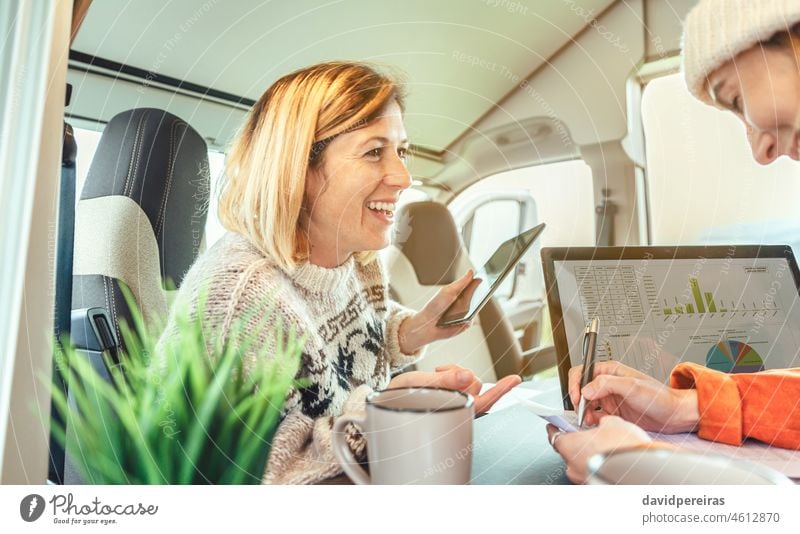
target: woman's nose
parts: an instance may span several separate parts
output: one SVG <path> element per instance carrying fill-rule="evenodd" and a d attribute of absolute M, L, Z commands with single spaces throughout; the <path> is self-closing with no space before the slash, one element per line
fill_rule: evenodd
<path fill-rule="evenodd" d="M 778 148 L 778 142 L 775 136 L 768 132 L 758 132 L 757 134 L 749 136 L 750 143 L 754 158 L 760 165 L 766 165 L 771 163 L 780 156 Z"/>
<path fill-rule="evenodd" d="M 384 180 L 389 185 L 405 189 L 409 188 L 412 184 L 412 178 L 404 162 L 401 158 L 398 157 L 393 159 L 389 169 L 387 171 Z"/>

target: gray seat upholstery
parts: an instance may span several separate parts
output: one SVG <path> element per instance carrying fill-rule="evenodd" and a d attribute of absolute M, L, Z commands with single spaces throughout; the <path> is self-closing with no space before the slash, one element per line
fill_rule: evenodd
<path fill-rule="evenodd" d="M 443 287 L 459 278 L 472 266 L 453 218 L 446 206 L 433 200 L 407 204 L 399 209 L 396 215 L 396 230 L 392 245 L 382 253 L 382 259 L 386 265 L 393 297 L 402 304 L 418 310 Z M 555 364 L 555 351 L 550 347 L 523 352 L 505 313 L 494 298 L 481 311 L 474 326 L 456 337 L 430 344 L 424 359 L 417 365 L 418 369 L 428 371 L 445 363 L 457 363 L 473 370 L 483 381 L 492 381 L 510 374 L 528 375 Z"/>
<path fill-rule="evenodd" d="M 161 326 L 167 314 L 166 289 L 179 286 L 201 249 L 209 200 L 209 175 L 207 146 L 202 137 L 183 120 L 162 110 L 142 108 L 124 112 L 114 117 L 106 126 L 93 159 L 76 208 L 72 306 L 73 314 L 73 338 L 79 351 L 107 380 L 111 380 L 104 368 L 110 364 L 102 355 L 116 344 L 125 349 L 120 330 L 121 321 L 131 324 L 131 309 L 123 296 L 122 287 L 129 289 L 139 310 L 151 328 Z M 85 482 L 75 465 L 91 451 L 82 446 L 81 438 L 68 426 L 64 482 L 70 484 Z M 112 333 L 103 333 L 106 320 Z M 74 397 L 69 394 L 70 405 L 74 407 Z"/>
<path fill-rule="evenodd" d="M 130 320 L 130 311 L 119 289 L 124 285 L 132 292 L 146 320 L 153 321 L 167 313 L 165 290 L 170 284 L 179 287 L 186 272 L 197 257 L 204 232 L 208 206 L 209 178 L 207 146 L 202 137 L 182 119 L 162 110 L 142 108 L 124 112 L 114 117 L 105 128 L 87 176 L 76 210 L 72 309 L 102 307 L 107 309 L 119 338 L 119 321 Z"/>

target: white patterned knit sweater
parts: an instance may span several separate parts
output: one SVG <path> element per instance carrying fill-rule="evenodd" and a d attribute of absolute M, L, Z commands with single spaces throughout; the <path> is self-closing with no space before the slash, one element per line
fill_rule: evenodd
<path fill-rule="evenodd" d="M 263 477 L 263 483 L 314 483 L 339 474 L 341 470 L 332 452 L 331 429 L 335 416 L 363 410 L 365 397 L 370 391 L 386 388 L 391 373 L 416 361 L 421 353 L 403 354 L 399 347 L 398 330 L 401 322 L 414 312 L 389 300 L 386 280 L 379 260 L 363 266 L 352 258 L 339 267 L 328 269 L 304 262 L 291 273 L 285 272 L 264 256 L 242 236 L 229 232 L 200 258 L 188 272 L 178 293 L 173 310 L 188 306 L 194 316 L 199 295 L 205 290 L 204 325 L 212 336 L 229 336 L 232 323 L 246 318 L 242 333 L 244 339 L 256 338 L 263 348 L 274 346 L 273 331 L 279 316 L 285 329 L 292 325 L 299 334 L 307 336 L 298 377 L 308 379 L 309 385 L 291 391 L 284 404 L 283 417 L 273 441 L 266 471 Z M 357 458 L 365 457 L 364 439 L 351 428 L 347 439 Z M 161 339 L 165 340 L 177 328 L 171 314 Z M 268 314 L 272 306 L 272 320 L 257 332 L 256 325 Z M 253 361 L 245 361 L 245 369 L 251 369 Z"/>

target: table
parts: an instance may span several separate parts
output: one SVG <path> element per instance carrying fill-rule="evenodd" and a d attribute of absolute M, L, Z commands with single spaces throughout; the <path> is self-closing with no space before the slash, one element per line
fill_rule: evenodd
<path fill-rule="evenodd" d="M 560 385 L 557 377 L 545 380 L 524 382 L 508 395 L 499 401 L 489 413 L 475 420 L 473 440 L 473 460 L 471 484 L 482 485 L 569 484 L 565 471 L 565 463 L 547 442 L 546 422 L 532 413 L 514 398 L 519 394 L 543 404 L 555 407 L 562 407 Z M 349 484 L 353 483 L 343 474 L 322 482 L 322 484 Z"/>
<path fill-rule="evenodd" d="M 565 465 L 562 459 L 552 448 L 548 442 L 545 428 L 547 423 L 518 402 L 513 402 L 513 391 L 505 406 L 498 406 L 499 409 L 477 419 L 474 426 L 473 449 L 472 484 L 569 484 L 565 471 Z M 561 408 L 561 396 L 558 378 L 546 381 L 522 383 L 518 388 L 523 392 L 536 393 L 532 398 L 538 403 Z"/>

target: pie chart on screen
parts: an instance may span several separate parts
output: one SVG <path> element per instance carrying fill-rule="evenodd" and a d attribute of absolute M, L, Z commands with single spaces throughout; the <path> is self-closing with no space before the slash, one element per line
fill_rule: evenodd
<path fill-rule="evenodd" d="M 764 370 L 763 360 L 753 347 L 743 342 L 735 340 L 721 340 L 710 348 L 706 357 L 706 367 L 716 370 L 729 373 L 743 373 L 758 372 Z"/>

